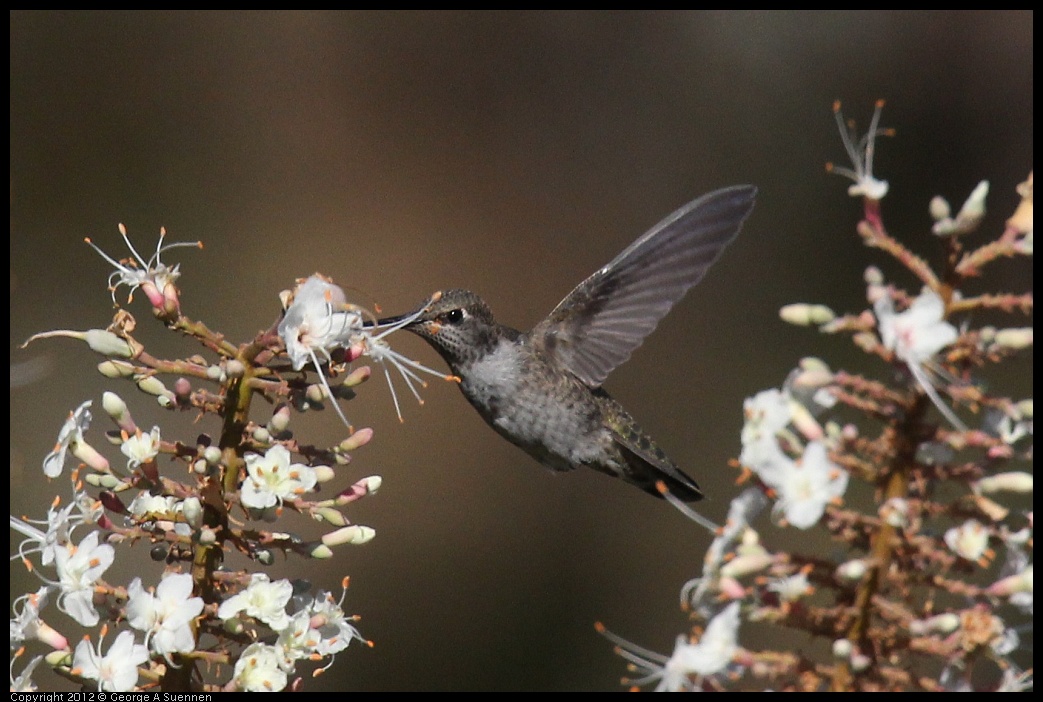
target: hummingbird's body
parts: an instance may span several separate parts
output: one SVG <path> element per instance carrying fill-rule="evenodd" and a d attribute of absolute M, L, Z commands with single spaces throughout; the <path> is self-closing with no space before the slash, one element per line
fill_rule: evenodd
<path fill-rule="evenodd" d="M 467 290 L 448 290 L 425 307 L 421 315 L 405 327 L 427 340 L 448 363 L 466 398 L 498 433 L 552 469 L 563 472 L 583 465 L 622 479 L 658 497 L 657 482 L 662 481 L 673 495 L 690 502 L 703 497 L 696 483 L 674 465 L 625 410 L 600 387 L 607 374 L 625 360 L 688 289 L 699 281 L 726 245 L 734 239 L 753 204 L 755 187 L 739 186 L 710 193 L 675 212 L 572 291 L 549 316 L 527 334 L 496 322 L 484 301 Z"/>

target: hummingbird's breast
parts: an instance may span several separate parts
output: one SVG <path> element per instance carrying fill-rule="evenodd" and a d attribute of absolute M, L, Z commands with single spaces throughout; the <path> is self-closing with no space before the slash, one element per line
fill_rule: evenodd
<path fill-rule="evenodd" d="M 515 339 L 503 339 L 490 351 L 459 369 L 463 394 L 497 432 L 552 469 L 565 470 L 603 462 L 606 448 L 612 444 L 611 434 L 604 425 L 600 406 L 592 392 L 569 373 L 547 361 L 529 345 L 527 337 L 523 335 Z"/>

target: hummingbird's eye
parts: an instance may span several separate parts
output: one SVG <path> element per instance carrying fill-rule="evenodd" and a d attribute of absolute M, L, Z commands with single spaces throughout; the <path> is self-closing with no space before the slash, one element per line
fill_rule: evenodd
<path fill-rule="evenodd" d="M 458 309 L 453 309 L 444 314 L 445 321 L 451 324 L 457 324 L 463 321 L 465 315 L 462 309 L 456 308 Z"/>

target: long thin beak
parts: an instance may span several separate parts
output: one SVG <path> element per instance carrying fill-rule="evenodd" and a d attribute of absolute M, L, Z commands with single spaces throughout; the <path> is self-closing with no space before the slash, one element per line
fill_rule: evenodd
<path fill-rule="evenodd" d="M 381 318 L 375 321 L 368 320 L 363 323 L 363 327 L 368 328 L 379 328 L 398 324 L 407 318 L 417 316 L 441 297 L 441 293 L 437 293 L 430 299 L 429 299 L 412 311 L 397 315 Z"/>
<path fill-rule="evenodd" d="M 371 321 L 366 321 L 362 324 L 364 328 L 380 328 L 401 323 L 409 317 L 419 317 L 421 313 L 425 311 L 442 298 L 442 291 L 436 291 L 431 297 L 411 312 L 379 319 L 375 322 Z"/>
<path fill-rule="evenodd" d="M 381 318 L 375 321 L 369 320 L 363 323 L 363 327 L 382 327 L 396 324 L 409 317 L 417 313 L 415 310 L 415 311 L 392 316 Z"/>

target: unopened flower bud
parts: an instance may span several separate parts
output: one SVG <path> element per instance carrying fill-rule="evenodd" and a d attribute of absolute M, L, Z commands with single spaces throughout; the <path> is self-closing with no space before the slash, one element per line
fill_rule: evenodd
<path fill-rule="evenodd" d="M 182 511 L 186 522 L 194 529 L 198 528 L 202 525 L 203 509 L 201 501 L 196 497 L 189 497 L 182 501 Z"/>
<path fill-rule="evenodd" d="M 336 472 L 331 467 L 324 465 L 313 466 L 317 482 L 322 483 L 328 482 L 336 477 Z"/>
<path fill-rule="evenodd" d="M 966 521 L 958 527 L 954 527 L 946 531 L 943 538 L 947 546 L 960 557 L 973 562 L 982 556 L 988 547 L 990 534 L 988 528 L 976 520 L 971 519 Z"/>
<path fill-rule="evenodd" d="M 136 383 L 139 389 L 148 394 L 159 396 L 170 396 L 172 394 L 160 380 L 154 376 L 150 375 L 144 375 L 137 379 Z"/>
<path fill-rule="evenodd" d="M 915 636 L 922 636 L 930 634 L 936 634 L 947 635 L 957 630 L 960 625 L 960 616 L 954 613 L 944 613 L 924 619 L 909 621 L 909 632 Z"/>
<path fill-rule="evenodd" d="M 33 335 L 22 344 L 22 349 L 33 341 L 46 338 L 65 337 L 85 341 L 92 350 L 103 355 L 125 358 L 131 358 L 135 356 L 135 350 L 128 341 L 107 330 L 97 329 L 91 329 L 84 332 L 69 330 L 54 330 Z"/>
<path fill-rule="evenodd" d="M 85 341 L 92 350 L 103 355 L 127 358 L 132 358 L 135 354 L 131 344 L 126 340 L 107 330 L 93 329 L 85 332 Z"/>
<path fill-rule="evenodd" d="M 367 444 L 373 437 L 374 433 L 373 429 L 366 427 L 358 430 L 353 434 L 338 445 L 338 450 L 345 452 L 351 452 Z"/>
<path fill-rule="evenodd" d="M 110 473 L 88 473 L 82 478 L 90 485 L 117 492 L 121 492 L 130 488 L 130 484 L 126 483 L 118 477 Z"/>
<path fill-rule="evenodd" d="M 1033 475 L 1025 472 L 1005 472 L 982 478 L 974 484 L 976 491 L 983 494 L 989 494 L 997 492 L 1009 492 L 1029 494 L 1033 492 Z"/>
<path fill-rule="evenodd" d="M 804 326 L 825 324 L 835 319 L 835 313 L 829 308 L 823 305 L 800 303 L 794 303 L 781 308 L 779 313 L 782 320 L 795 325 Z"/>
<path fill-rule="evenodd" d="M 799 364 L 798 369 L 792 376 L 790 383 L 796 389 L 816 389 L 830 384 L 833 380 L 834 376 L 828 365 L 819 359 L 812 357 L 805 357 Z"/>
<path fill-rule="evenodd" d="M 125 402 L 117 394 L 110 392 L 104 392 L 102 404 L 105 411 L 109 415 L 120 430 L 133 435 L 137 430 L 137 426 L 133 419 Z"/>
<path fill-rule="evenodd" d="M 934 196 L 929 203 L 929 212 L 933 220 L 938 221 L 946 219 L 951 216 L 951 208 L 947 200 L 940 196 Z"/>
<path fill-rule="evenodd" d="M 117 394 L 107 391 L 103 393 L 102 405 L 104 409 L 117 424 L 124 419 L 128 413 L 128 409 L 126 404 Z"/>
<path fill-rule="evenodd" d="M 865 576 L 868 570 L 868 565 L 863 559 L 855 559 L 846 562 L 837 567 L 835 572 L 838 579 L 852 583 L 861 581 Z"/>
<path fill-rule="evenodd" d="M 725 577 L 740 578 L 764 570 L 774 562 L 774 558 L 769 554 L 765 552 L 738 556 L 727 563 L 720 569 L 720 576 Z"/>
<path fill-rule="evenodd" d="M 109 461 L 89 444 L 85 441 L 75 441 L 70 446 L 70 453 L 93 470 L 103 473 L 110 473 L 110 466 Z"/>
<path fill-rule="evenodd" d="M 1015 350 L 1025 349 L 1033 344 L 1033 328 L 1028 327 L 1026 328 L 1012 328 L 997 330 L 995 337 L 995 342 L 998 346 Z"/>
<path fill-rule="evenodd" d="M 956 229 L 961 233 L 972 231 L 978 226 L 985 214 L 985 202 L 989 189 L 989 181 L 983 180 L 977 185 L 964 203 L 956 217 Z"/>
<path fill-rule="evenodd" d="M 382 480 L 379 476 L 370 476 L 356 482 L 352 485 L 339 493 L 335 499 L 335 504 L 341 507 L 361 498 L 373 493 L 380 487 Z"/>
<path fill-rule="evenodd" d="M 840 660 L 848 660 L 855 651 L 854 645 L 849 639 L 843 638 L 835 640 L 832 645 L 832 652 L 834 657 Z"/>
<path fill-rule="evenodd" d="M 179 377 L 174 384 L 174 392 L 177 397 L 182 399 L 186 399 L 190 397 L 192 391 L 192 387 L 190 381 L 183 377 Z"/>
<path fill-rule="evenodd" d="M 206 374 L 207 378 L 214 381 L 223 382 L 226 378 L 225 372 L 222 367 L 215 365 L 207 366 Z"/>
<path fill-rule="evenodd" d="M 341 512 L 333 508 L 327 507 L 322 507 L 312 510 L 311 515 L 318 521 L 323 521 L 337 527 L 342 527 L 347 525 L 348 521 Z"/>
<path fill-rule="evenodd" d="M 124 361 L 111 360 L 107 360 L 98 364 L 97 368 L 102 375 L 111 379 L 124 378 L 133 376 L 137 371 L 133 365 Z"/>
<path fill-rule="evenodd" d="M 331 558 L 334 554 L 331 548 L 323 544 L 317 544 L 308 554 L 309 556 L 316 559 L 323 560 Z"/>
<path fill-rule="evenodd" d="M 1007 597 L 1019 593 L 1029 593 L 1033 592 L 1033 566 L 1030 564 L 1024 568 L 1021 572 L 1008 576 L 997 581 L 988 587 L 986 591 L 991 595 L 1001 597 Z"/>
<path fill-rule="evenodd" d="M 879 345 L 878 340 L 876 335 L 870 332 L 859 332 L 853 335 L 852 340 L 861 350 L 868 352 L 873 352 Z"/>
<path fill-rule="evenodd" d="M 982 495 L 975 494 L 965 496 L 966 500 L 972 504 L 974 509 L 984 515 L 990 520 L 994 522 L 1000 522 L 1005 520 L 1010 513 L 1010 509 L 989 498 Z"/>
<path fill-rule="evenodd" d="M 254 440 L 262 444 L 268 444 L 271 440 L 271 435 L 267 428 L 258 426 L 254 428 L 252 435 Z"/>
<path fill-rule="evenodd" d="M 321 403 L 330 396 L 321 384 L 313 384 L 308 386 L 305 392 L 305 397 L 309 402 L 314 404 Z"/>
<path fill-rule="evenodd" d="M 244 376 L 246 370 L 244 364 L 237 359 L 228 359 L 225 364 L 225 372 L 229 378 L 240 378 Z"/>
<path fill-rule="evenodd" d="M 198 536 L 198 544 L 205 546 L 213 545 L 217 540 L 217 535 L 214 529 L 207 527 L 200 529 Z"/>
<path fill-rule="evenodd" d="M 210 446 L 203 450 L 202 456 L 211 467 L 220 464 L 222 452 L 217 446 Z"/>
<path fill-rule="evenodd" d="M 358 525 L 350 525 L 326 534 L 321 539 L 323 544 L 330 547 L 345 544 L 358 545 L 366 543 L 375 537 L 375 530 L 369 527 Z"/>
<path fill-rule="evenodd" d="M 278 406 L 268 423 L 269 430 L 275 434 L 279 434 L 287 430 L 292 415 L 290 407 L 284 403 Z"/>
<path fill-rule="evenodd" d="M 355 387 L 368 380 L 371 375 L 371 370 L 369 366 L 362 366 L 352 371 L 342 382 L 342 386 L 347 387 Z"/>

